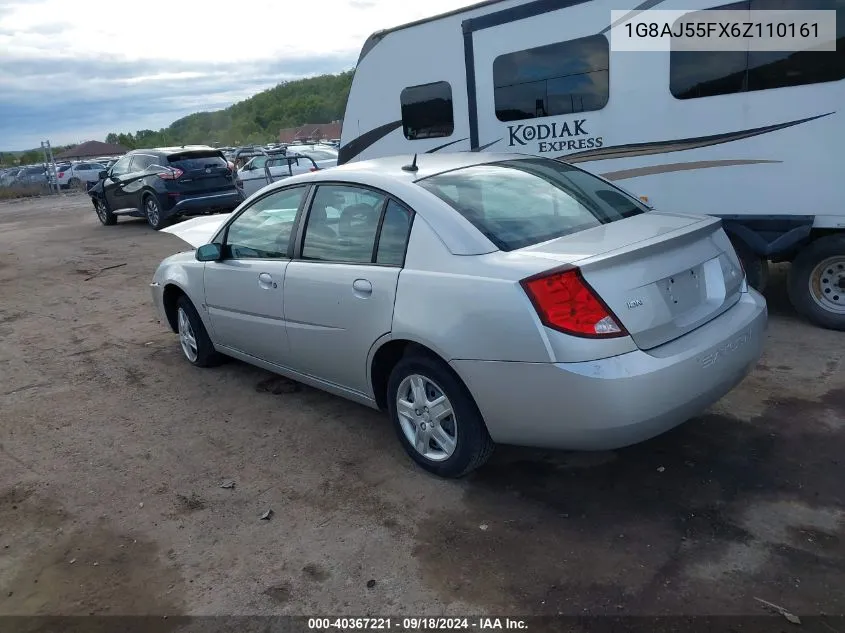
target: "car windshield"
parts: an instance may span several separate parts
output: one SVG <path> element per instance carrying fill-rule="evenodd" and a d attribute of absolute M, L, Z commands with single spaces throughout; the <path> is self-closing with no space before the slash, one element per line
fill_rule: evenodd
<path fill-rule="evenodd" d="M 632 197 L 593 175 L 561 162 L 548 159 L 526 159 L 497 162 L 457 169 L 420 180 L 417 184 L 439 197 L 467 219 L 502 251 L 509 251 L 536 244 L 648 211 L 647 207 Z"/>

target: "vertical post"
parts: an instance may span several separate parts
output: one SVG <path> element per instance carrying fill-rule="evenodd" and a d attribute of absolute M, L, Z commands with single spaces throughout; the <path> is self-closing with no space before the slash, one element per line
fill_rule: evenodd
<path fill-rule="evenodd" d="M 55 191 L 57 194 L 59 190 L 58 179 L 58 175 L 55 162 L 52 153 L 49 140 L 41 142 L 41 147 L 44 158 L 44 162 L 47 166 L 48 170 L 48 184 L 51 194 L 54 190 L 54 179 L 55 181 Z"/>
<path fill-rule="evenodd" d="M 60 190 L 58 180 L 58 172 L 54 157 L 52 152 L 51 145 L 49 139 L 45 142 L 46 144 L 46 149 L 51 167 L 55 176 L 55 190 L 58 195 Z"/>

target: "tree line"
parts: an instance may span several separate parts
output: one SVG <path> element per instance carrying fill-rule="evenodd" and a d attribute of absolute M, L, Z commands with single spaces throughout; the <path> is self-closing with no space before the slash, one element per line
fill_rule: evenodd
<path fill-rule="evenodd" d="M 170 145 L 218 143 L 224 145 L 238 145 L 273 142 L 278 140 L 278 134 L 280 129 L 311 123 L 327 123 L 342 119 L 353 76 L 353 70 L 335 75 L 326 75 L 285 82 L 220 111 L 195 113 L 173 122 L 169 127 L 158 130 L 140 130 L 133 133 L 109 133 L 105 142 L 122 145 L 131 149 Z"/>
<path fill-rule="evenodd" d="M 222 110 L 188 115 L 157 131 L 147 129 L 130 132 L 110 132 L 104 142 L 125 146 L 130 149 L 173 145 L 218 143 L 222 145 L 243 145 L 277 141 L 280 129 L 311 123 L 327 123 L 342 119 L 354 72 L 350 70 L 339 74 L 330 74 L 284 82 Z M 39 148 L 20 153 L 0 153 L 0 165 L 35 164 L 43 162 L 43 154 Z M 53 153 L 57 154 L 71 146 L 53 148 Z"/>

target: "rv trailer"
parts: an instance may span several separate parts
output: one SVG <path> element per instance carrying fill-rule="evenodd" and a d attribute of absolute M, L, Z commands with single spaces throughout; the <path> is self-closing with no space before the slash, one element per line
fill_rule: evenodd
<path fill-rule="evenodd" d="M 845 176 L 839 154 L 845 143 L 845 0 L 745 0 L 728 4 L 718 0 L 491 0 L 371 35 L 360 53 L 344 117 L 338 164 L 395 154 L 420 154 L 454 151 L 508 151 L 562 159 L 601 176 L 647 200 L 655 208 L 719 216 L 745 266 L 750 283 L 763 290 L 770 262 L 790 262 L 789 297 L 798 311 L 822 327 L 845 330 Z M 837 52 L 764 53 L 717 51 L 624 52 L 610 50 L 611 10 L 663 9 L 689 11 L 724 9 L 837 9 Z"/>

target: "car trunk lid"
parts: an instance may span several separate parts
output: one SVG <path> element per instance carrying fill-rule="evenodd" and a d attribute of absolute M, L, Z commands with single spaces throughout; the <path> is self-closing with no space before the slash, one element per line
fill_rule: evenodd
<path fill-rule="evenodd" d="M 180 170 L 182 174 L 172 182 L 178 191 L 192 193 L 207 192 L 211 193 L 231 189 L 234 185 L 234 177 L 229 164 L 220 152 L 214 151 L 198 151 L 194 150 L 168 156 L 168 167 Z"/>
<path fill-rule="evenodd" d="M 744 274 L 719 219 L 654 212 L 649 212 L 586 230 L 523 249 L 522 253 L 578 266 L 585 280 L 609 307 L 640 349 L 648 350 L 673 340 L 717 317 L 738 301 L 742 290 Z"/>
<path fill-rule="evenodd" d="M 216 214 L 188 219 L 164 228 L 157 233 L 165 233 L 173 235 L 177 237 L 195 248 L 208 244 L 220 228 L 232 214 L 225 214 Z"/>

